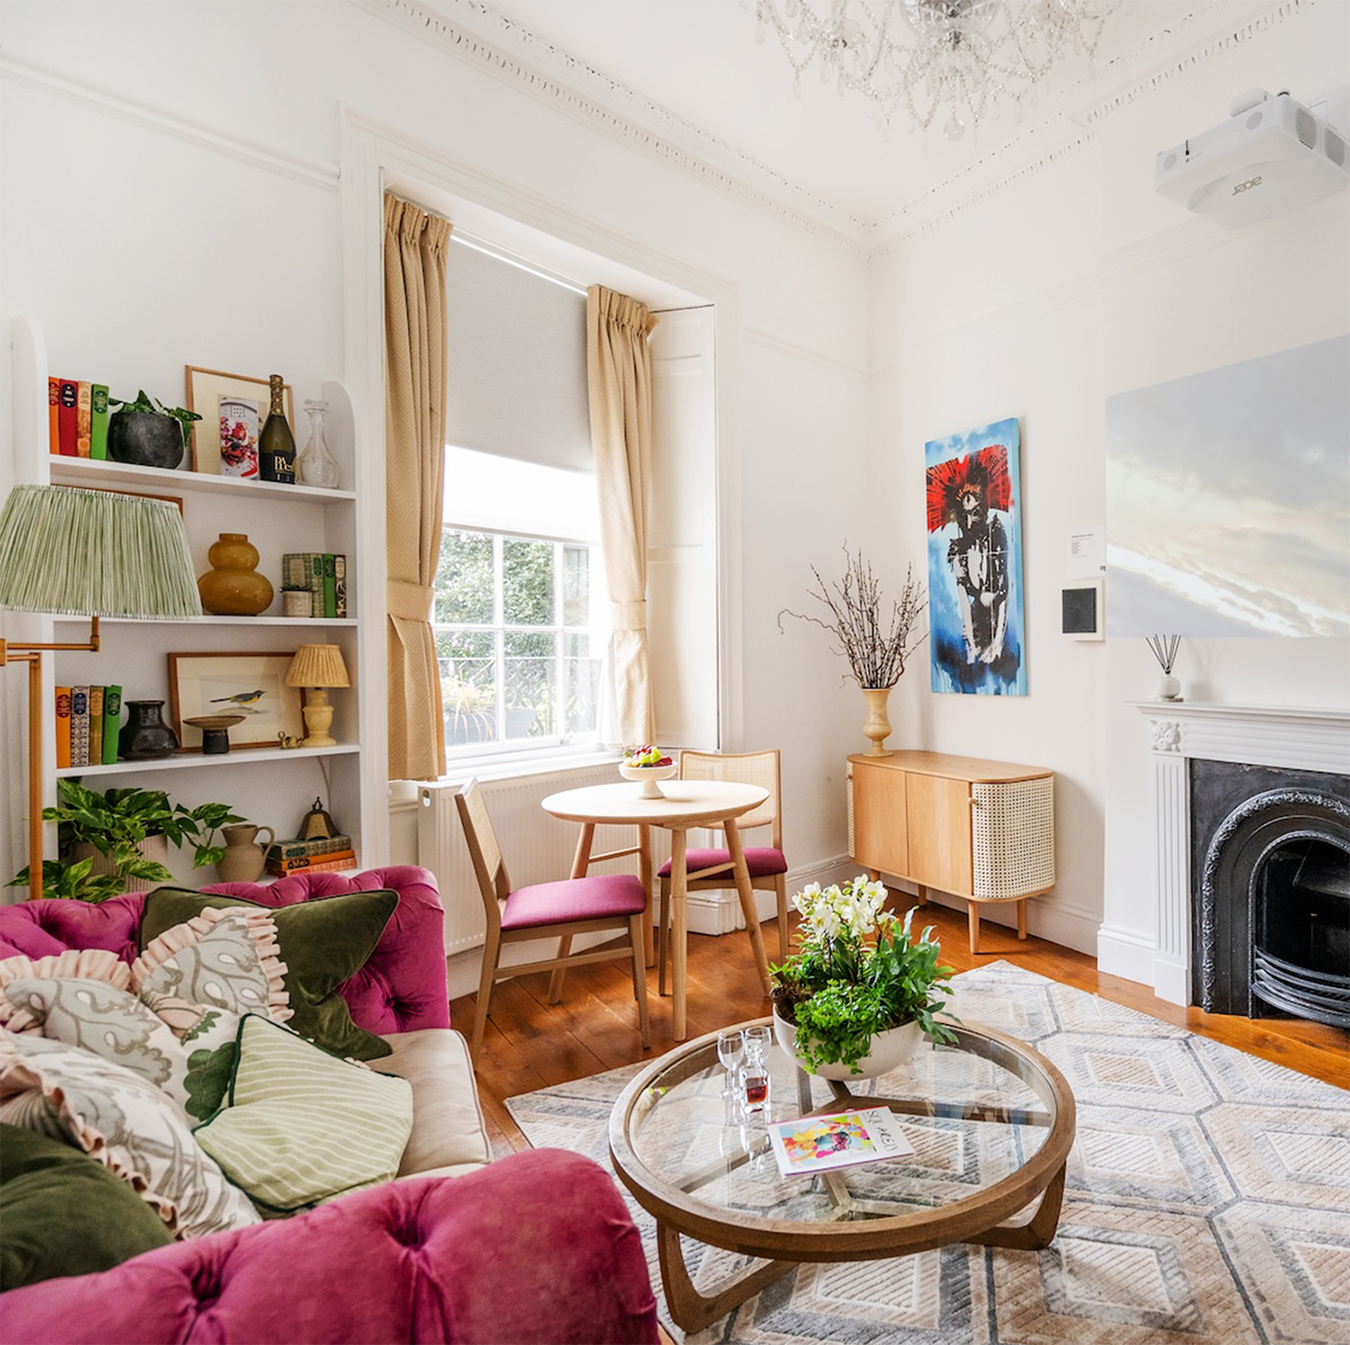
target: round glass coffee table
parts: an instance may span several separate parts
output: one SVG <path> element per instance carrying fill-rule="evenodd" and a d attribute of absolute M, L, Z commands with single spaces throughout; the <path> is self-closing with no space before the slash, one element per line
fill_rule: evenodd
<path fill-rule="evenodd" d="M 1075 1102 L 1066 1080 L 1048 1060 L 1024 1043 L 987 1027 L 964 1024 L 953 1047 L 922 1046 L 906 1065 L 877 1079 L 834 1084 L 806 1076 L 777 1045 L 770 1050 L 770 1109 L 746 1118 L 723 1095 L 727 1076 L 718 1061 L 716 1032 L 692 1041 L 654 1062 L 627 1086 L 610 1114 L 609 1143 L 615 1171 L 634 1197 L 656 1219 L 663 1286 L 673 1320 L 686 1331 L 701 1330 L 801 1263 L 893 1258 L 956 1242 L 1031 1249 L 1048 1246 L 1058 1226 L 1066 1163 L 1075 1135 Z M 881 1105 L 897 1114 L 915 1155 L 786 1178 L 780 1176 L 765 1123 Z M 768 1260 L 707 1295 L 695 1288 L 681 1253 L 680 1234 L 726 1250 Z"/>

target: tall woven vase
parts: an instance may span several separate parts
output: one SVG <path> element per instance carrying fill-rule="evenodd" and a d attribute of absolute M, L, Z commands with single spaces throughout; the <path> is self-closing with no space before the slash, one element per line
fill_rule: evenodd
<path fill-rule="evenodd" d="M 885 739 L 890 735 L 892 729 L 887 714 L 887 703 L 891 688 L 871 688 L 863 687 L 861 690 L 867 706 L 867 717 L 863 727 L 863 734 L 873 741 L 866 755 L 873 756 L 888 756 L 892 754 L 883 747 Z"/>

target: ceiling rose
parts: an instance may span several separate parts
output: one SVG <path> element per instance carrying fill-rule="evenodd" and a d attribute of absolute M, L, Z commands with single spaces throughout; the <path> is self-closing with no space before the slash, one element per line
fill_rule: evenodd
<path fill-rule="evenodd" d="M 855 91 L 874 101 L 877 123 L 888 130 L 898 112 L 908 116 L 911 128 L 928 129 L 944 111 L 943 132 L 951 140 L 961 139 L 967 127 L 1000 115 L 1019 123 L 1025 107 L 1033 105 L 1053 66 L 1064 57 L 1094 55 L 1107 17 L 1120 0 L 753 0 L 759 41 L 774 31 L 794 70 L 794 85 L 799 92 L 801 75 L 814 63 L 823 82 L 834 83 L 840 92 Z"/>

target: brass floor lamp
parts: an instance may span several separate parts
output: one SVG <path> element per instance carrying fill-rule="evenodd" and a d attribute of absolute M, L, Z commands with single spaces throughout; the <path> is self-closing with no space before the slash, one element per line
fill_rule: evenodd
<path fill-rule="evenodd" d="M 99 616 L 182 621 L 202 614 L 182 517 L 173 504 L 104 491 L 51 486 L 19 485 L 12 490 L 0 514 L 0 609 L 90 618 L 90 636 L 85 642 L 17 643 L 0 639 L 0 664 L 28 664 L 28 799 L 30 899 L 42 894 L 44 700 L 41 656 L 47 650 L 100 650 Z"/>

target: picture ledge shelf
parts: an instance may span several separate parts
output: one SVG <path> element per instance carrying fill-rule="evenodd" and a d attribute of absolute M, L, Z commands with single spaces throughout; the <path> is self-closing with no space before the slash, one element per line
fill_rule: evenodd
<path fill-rule="evenodd" d="M 208 765 L 212 767 L 352 754 L 360 752 L 359 744 L 338 744 L 332 747 L 283 749 L 277 748 L 232 748 L 228 753 L 207 756 L 199 752 L 179 753 L 171 757 L 141 761 L 120 760 L 113 764 L 59 768 L 56 772 L 57 777 L 81 777 L 89 775 L 113 775 L 190 768 Z"/>

